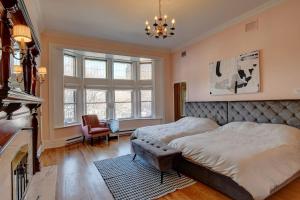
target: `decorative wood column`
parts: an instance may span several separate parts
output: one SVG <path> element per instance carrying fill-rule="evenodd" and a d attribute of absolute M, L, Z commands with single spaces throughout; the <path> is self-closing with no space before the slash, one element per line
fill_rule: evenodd
<path fill-rule="evenodd" d="M 11 46 L 11 35 L 10 30 L 11 26 L 10 22 L 8 18 L 8 12 L 5 10 L 2 15 L 1 18 L 1 33 L 2 51 L 2 55 L 0 64 L 1 78 L 2 90 L 4 91 L 8 91 L 10 89 L 8 85 L 8 81 L 10 76 L 10 54 L 9 49 Z"/>
<path fill-rule="evenodd" d="M 26 55 L 26 56 L 23 60 L 23 64 L 22 62 L 23 67 L 23 71 L 24 85 L 24 89 L 27 94 L 31 94 L 32 77 L 32 65 L 33 65 L 31 52 L 30 49 L 28 49 Z"/>
<path fill-rule="evenodd" d="M 39 126 L 37 117 L 38 113 L 37 110 L 39 106 L 40 108 L 40 104 L 36 105 L 37 104 L 28 104 L 27 106 L 30 110 L 32 116 L 31 120 L 32 134 L 32 154 L 33 170 L 33 174 L 40 171 L 40 163 L 37 155 L 38 145 L 38 134 Z"/>
<path fill-rule="evenodd" d="M 35 96 L 36 95 L 36 91 L 37 77 L 37 64 L 36 59 L 39 54 L 39 53 L 35 48 L 31 50 L 32 54 L 32 62 L 33 66 L 32 71 L 32 80 L 33 78 L 32 83 L 31 94 Z"/>

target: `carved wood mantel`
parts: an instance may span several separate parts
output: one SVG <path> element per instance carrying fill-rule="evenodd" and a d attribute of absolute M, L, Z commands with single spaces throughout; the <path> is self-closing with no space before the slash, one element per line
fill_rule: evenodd
<path fill-rule="evenodd" d="M 1 17 L 0 26 L 0 33 L 2 48 L 2 54 L 0 62 L 0 113 L 3 113 L 0 116 L 1 123 L 0 132 L 0 155 L 6 146 L 6 145 L 17 132 L 22 129 L 28 129 L 32 130 L 32 151 L 33 173 L 39 171 L 39 161 L 37 155 L 38 136 L 39 132 L 38 126 L 38 109 L 42 103 L 42 99 L 36 96 L 36 79 L 37 74 L 36 65 L 37 65 L 36 60 L 40 53 L 40 44 L 37 38 L 38 38 L 34 30 L 23 0 L 0 0 L 0 13 Z M 21 24 L 26 25 L 31 28 L 32 42 L 26 44 L 27 52 L 21 63 L 23 67 L 23 79 L 24 81 L 23 86 L 24 90 L 17 88 L 10 87 L 10 79 L 12 75 L 11 71 L 12 65 L 12 59 L 11 52 L 7 51 L 8 47 L 13 47 L 14 41 L 12 37 L 12 27 L 17 24 Z M 24 112 L 17 112 L 24 110 L 23 107 L 27 107 Z M 22 122 L 20 127 L 20 120 Z"/>

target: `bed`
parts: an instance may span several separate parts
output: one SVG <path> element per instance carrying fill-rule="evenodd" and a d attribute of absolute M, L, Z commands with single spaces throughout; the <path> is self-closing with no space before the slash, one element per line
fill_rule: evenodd
<path fill-rule="evenodd" d="M 294 179 L 299 176 L 300 164 L 300 100 L 282 100 L 278 101 L 267 101 L 227 102 L 227 124 L 210 132 L 198 135 L 189 136 L 173 140 L 169 145 L 182 151 L 183 158 L 178 167 L 179 171 L 196 179 L 216 189 L 234 199 L 263 199 L 277 191 Z M 203 102 L 190 102 L 186 104 L 186 111 L 188 116 L 193 116 L 200 112 L 211 113 L 215 111 L 207 110 L 203 111 L 203 107 L 207 109 L 207 102 L 203 106 Z M 216 102 L 213 102 L 209 109 L 215 107 Z"/>
<path fill-rule="evenodd" d="M 156 141 L 162 142 L 166 144 L 175 139 L 180 137 L 189 136 L 197 133 L 198 134 L 213 130 L 214 129 L 219 127 L 219 125 L 213 120 L 208 118 L 190 117 L 185 117 L 173 123 L 171 123 L 158 125 L 142 127 L 137 129 L 132 133 L 131 138 L 134 139 L 138 138 L 139 139 L 150 139 Z"/>

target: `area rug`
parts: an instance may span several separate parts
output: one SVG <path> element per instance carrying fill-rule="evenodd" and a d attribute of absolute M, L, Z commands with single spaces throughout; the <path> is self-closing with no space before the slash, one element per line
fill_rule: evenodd
<path fill-rule="evenodd" d="M 93 162 L 94 163 L 112 194 L 115 200 L 149 200 L 156 199 L 174 191 L 191 185 L 195 183 L 195 181 L 183 175 L 179 178 L 177 174 L 174 170 L 167 171 L 164 175 L 164 180 L 162 185 L 160 182 L 160 172 L 143 160 L 138 157 L 133 161 L 132 160 L 133 155 L 127 155 L 119 157 Z"/>

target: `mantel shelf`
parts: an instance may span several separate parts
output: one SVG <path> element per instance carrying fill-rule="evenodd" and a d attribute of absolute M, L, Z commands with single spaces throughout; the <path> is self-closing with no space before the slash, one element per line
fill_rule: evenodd
<path fill-rule="evenodd" d="M 30 104 L 41 104 L 43 100 L 41 98 L 31 95 L 30 95 L 26 93 L 13 90 L 9 90 L 6 94 L 4 98 L 2 99 L 2 103 L 6 104 L 13 103 Z"/>

